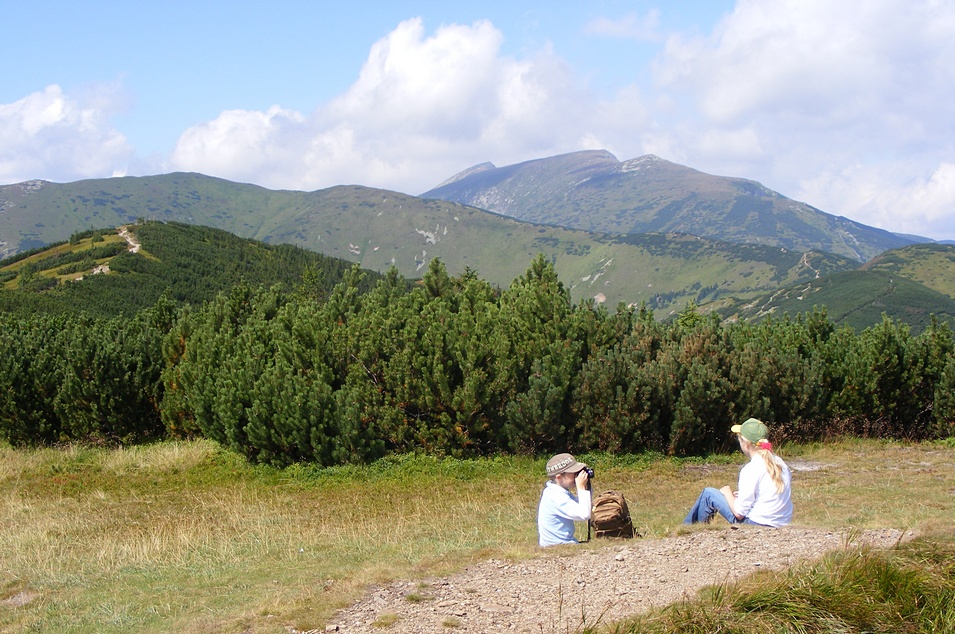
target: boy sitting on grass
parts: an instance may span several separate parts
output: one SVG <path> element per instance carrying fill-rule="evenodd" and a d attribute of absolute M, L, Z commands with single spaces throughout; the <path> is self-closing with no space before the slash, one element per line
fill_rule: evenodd
<path fill-rule="evenodd" d="M 539 544 L 543 547 L 555 545 L 576 543 L 574 522 L 589 521 L 591 514 L 591 492 L 588 487 L 589 477 L 586 464 L 577 462 L 573 455 L 566 453 L 554 455 L 546 464 L 546 473 L 549 479 L 546 484 L 539 503 L 538 520 Z M 570 491 L 576 487 L 577 497 Z"/>

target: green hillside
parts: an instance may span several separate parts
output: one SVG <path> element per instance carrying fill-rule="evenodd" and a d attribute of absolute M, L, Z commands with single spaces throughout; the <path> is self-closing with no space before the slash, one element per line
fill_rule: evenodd
<path fill-rule="evenodd" d="M 874 258 L 861 267 L 863 270 L 883 272 L 900 275 L 918 282 L 931 289 L 955 299 L 955 245 L 926 243 L 910 246 L 886 252 Z"/>
<path fill-rule="evenodd" d="M 358 186 L 340 186 L 314 192 L 274 191 L 195 174 L 178 173 L 158 176 L 105 179 L 58 184 L 35 181 L 0 188 L 0 245 L 8 254 L 65 239 L 75 232 L 97 227 L 118 226 L 142 218 L 210 226 L 272 244 L 287 243 L 383 272 L 393 265 L 408 279 L 420 278 L 433 258 L 441 258 L 452 276 L 469 269 L 493 284 L 504 287 L 525 272 L 530 262 L 541 252 L 552 262 L 576 302 L 593 298 L 610 306 L 644 303 L 662 315 L 680 310 L 690 301 L 703 301 L 730 295 L 747 298 L 820 275 L 855 268 L 856 262 L 844 257 L 763 246 L 732 244 L 675 234 L 626 235 L 590 233 L 521 222 L 472 207 Z"/>
<path fill-rule="evenodd" d="M 767 315 L 795 314 L 810 311 L 815 307 L 825 307 L 830 318 L 837 323 L 846 323 L 858 329 L 879 323 L 882 313 L 911 325 L 915 331 L 922 331 L 931 321 L 932 315 L 955 326 L 955 245 L 925 243 L 887 251 L 855 270 L 820 276 L 810 282 L 781 287 L 777 292 L 764 294 L 754 299 L 726 298 L 703 305 L 704 310 L 713 310 L 730 319 L 757 320 Z"/>
<path fill-rule="evenodd" d="M 91 231 L 73 235 L 68 242 L 0 261 L 0 313 L 72 313 L 82 311 L 98 316 L 130 315 L 142 308 L 153 305 L 164 294 L 175 302 L 199 304 L 242 282 L 252 286 L 281 284 L 286 290 L 322 294 L 339 282 L 351 264 L 343 260 L 329 257 L 289 245 L 276 245 L 240 238 L 221 230 L 179 223 L 151 222 L 128 227 L 129 241 L 142 247 L 137 250 L 115 230 Z M 364 281 L 367 288 L 377 277 L 373 273 Z"/>
<path fill-rule="evenodd" d="M 237 237 L 222 230 L 179 223 L 148 222 L 131 226 L 130 238 L 143 244 L 140 251 L 132 253 L 126 240 L 115 231 L 95 230 L 76 234 L 66 242 L 0 261 L 0 312 L 88 313 L 102 316 L 129 314 L 154 303 L 164 292 L 173 301 L 198 304 L 243 281 L 251 286 L 281 284 L 288 291 L 301 290 L 307 276 L 309 292 L 323 293 L 340 280 L 351 263 L 289 245 L 276 245 Z M 643 279 L 660 280 L 659 284 L 648 283 L 643 300 L 650 306 L 672 305 L 677 301 L 695 301 L 706 311 L 716 311 L 728 319 L 757 320 L 767 315 L 800 314 L 825 305 L 831 320 L 861 329 L 878 323 L 883 313 L 910 324 L 918 333 L 930 322 L 932 315 L 951 322 L 955 313 L 955 300 L 899 274 L 878 270 L 846 271 L 792 284 L 802 270 L 835 270 L 843 263 L 824 254 L 804 256 L 773 248 L 746 247 L 747 259 L 728 259 L 720 244 L 687 236 L 644 235 L 581 244 L 581 252 L 595 247 L 623 252 L 605 263 L 605 271 L 631 269 Z M 888 253 L 879 266 L 893 266 L 900 271 L 924 271 L 915 264 L 922 260 L 939 280 L 952 275 L 935 269 L 945 263 L 955 270 L 955 264 L 947 259 L 951 248 L 924 245 Z M 602 286 L 602 275 L 593 279 L 576 281 L 576 288 Z M 109 268 L 107 274 L 92 274 L 94 267 Z M 582 258 L 584 254 L 564 254 L 565 259 Z M 366 289 L 377 276 L 373 272 L 365 282 Z M 774 288 L 769 292 L 755 293 L 761 288 Z"/>
<path fill-rule="evenodd" d="M 883 314 L 909 324 L 914 332 L 920 332 L 930 324 L 933 316 L 955 326 L 955 299 L 900 275 L 877 270 L 858 270 L 838 273 L 801 284 L 790 286 L 752 300 L 738 300 L 715 302 L 701 307 L 705 310 L 714 310 L 728 319 L 749 321 L 762 319 L 768 315 L 781 316 L 785 314 L 794 315 L 811 311 L 816 307 L 825 308 L 830 319 L 837 324 L 846 324 L 858 330 L 880 323 Z"/>

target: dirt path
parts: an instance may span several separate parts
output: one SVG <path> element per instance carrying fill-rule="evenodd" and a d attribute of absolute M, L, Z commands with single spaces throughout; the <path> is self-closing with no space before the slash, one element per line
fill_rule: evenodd
<path fill-rule="evenodd" d="M 141 247 L 141 244 L 129 230 L 129 226 L 121 226 L 118 231 L 118 235 L 126 240 L 129 245 L 129 252 L 134 253 L 138 253 Z"/>
<path fill-rule="evenodd" d="M 845 547 L 851 541 L 847 533 L 794 527 L 771 529 L 746 526 L 734 528 L 706 529 L 668 538 L 609 541 L 603 548 L 569 547 L 542 551 L 540 558 L 514 563 L 494 559 L 469 567 L 457 575 L 418 582 L 401 581 L 372 589 L 364 599 L 337 614 L 331 625 L 311 632 L 332 631 L 355 634 L 390 632 L 408 634 L 443 632 L 573 633 L 588 625 L 613 622 L 655 606 L 662 606 L 695 594 L 702 586 L 735 580 L 759 569 L 783 569 L 803 559 L 816 558 L 825 552 Z M 852 542 L 887 548 L 912 535 L 888 529 L 853 534 Z"/>

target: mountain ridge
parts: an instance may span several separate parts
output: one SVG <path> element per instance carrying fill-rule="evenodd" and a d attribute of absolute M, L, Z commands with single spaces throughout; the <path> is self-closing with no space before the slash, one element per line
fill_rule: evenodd
<path fill-rule="evenodd" d="M 812 261 L 812 269 L 830 272 L 854 268 L 853 260 L 821 252 L 798 252 L 769 246 L 732 244 L 679 234 L 609 235 L 534 224 L 453 202 L 426 199 L 351 184 L 311 192 L 275 191 L 191 173 L 176 173 L 165 175 L 92 180 L 66 184 L 33 184 L 27 193 L 14 186 L 0 187 L 6 211 L 0 215 L 0 240 L 16 230 L 48 244 L 93 227 L 114 227 L 142 219 L 181 222 L 223 229 L 241 237 L 272 243 L 287 243 L 356 263 L 369 270 L 383 272 L 393 265 L 407 278 L 421 277 L 429 260 L 440 256 L 453 276 L 470 269 L 494 285 L 506 286 L 524 272 L 539 253 L 551 260 L 577 302 L 589 299 L 612 306 L 643 303 L 664 315 L 682 308 L 686 303 L 730 294 L 747 296 L 815 275 L 803 262 Z"/>
<path fill-rule="evenodd" d="M 933 319 L 955 325 L 955 298 L 910 278 L 884 270 L 860 268 L 821 276 L 807 282 L 784 286 L 773 292 L 749 299 L 730 298 L 700 305 L 701 312 L 715 312 L 727 321 L 757 321 L 766 317 L 804 314 L 818 308 L 824 308 L 834 323 L 851 326 L 858 331 L 879 323 L 884 316 L 904 322 L 916 333 L 921 332 L 931 324 Z"/>
<path fill-rule="evenodd" d="M 453 276 L 470 270 L 497 286 L 509 285 L 539 253 L 551 260 L 576 301 L 646 306 L 666 317 L 693 301 L 700 305 L 733 297 L 741 303 L 812 279 L 859 268 L 862 252 L 877 253 L 868 259 L 876 267 L 886 240 L 912 245 L 917 238 L 896 235 L 842 219 L 789 199 L 752 180 L 712 176 L 649 154 L 622 162 L 604 149 L 542 158 L 500 168 L 485 161 L 445 179 L 440 187 L 462 192 L 492 209 L 439 198 L 426 198 L 356 185 L 339 185 L 311 192 L 276 190 L 183 171 L 152 176 L 93 179 L 63 184 L 37 180 L 0 187 L 0 256 L 60 240 L 75 232 L 151 219 L 214 227 L 241 237 L 276 244 L 291 244 L 382 272 L 394 265 L 409 280 L 421 276 L 431 258 L 441 258 Z M 729 240 L 694 235 L 694 224 L 715 226 L 711 233 L 729 232 Z M 830 253 L 813 243 L 832 245 L 837 238 L 853 245 L 847 254 Z M 617 229 L 609 232 L 567 227 L 571 220 Z M 772 240 L 755 234 L 761 229 L 785 227 L 782 238 Z M 929 289 L 931 272 L 906 270 Z M 648 188 L 634 198 L 635 179 Z M 794 249 L 785 245 L 798 243 L 812 248 Z M 533 215 L 545 207 L 551 217 Z M 633 231 L 651 226 L 660 231 Z"/>
<path fill-rule="evenodd" d="M 621 162 L 607 150 L 586 150 L 499 167 L 469 168 L 419 196 L 468 204 L 525 221 L 605 233 L 639 233 L 662 232 L 686 233 L 711 239 L 771 245 L 796 250 L 824 250 L 863 262 L 882 252 L 919 241 L 827 213 L 773 191 L 758 182 L 741 178 L 714 176 L 649 154 Z"/>

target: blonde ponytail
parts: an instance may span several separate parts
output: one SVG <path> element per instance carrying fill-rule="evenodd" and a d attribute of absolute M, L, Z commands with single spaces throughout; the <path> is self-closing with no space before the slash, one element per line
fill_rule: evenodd
<path fill-rule="evenodd" d="M 766 466 L 767 472 L 771 478 L 775 486 L 777 493 L 783 493 L 785 486 L 782 475 L 782 469 L 776 461 L 774 454 L 771 450 L 757 447 L 756 451 L 763 460 Z"/>
<path fill-rule="evenodd" d="M 782 469 L 776 461 L 775 456 L 771 449 L 772 445 L 764 440 L 754 443 L 741 436 L 740 437 L 744 442 L 751 446 L 753 451 L 761 457 L 765 464 L 767 472 L 771 479 L 776 489 L 777 493 L 782 493 L 786 487 L 782 476 Z"/>

